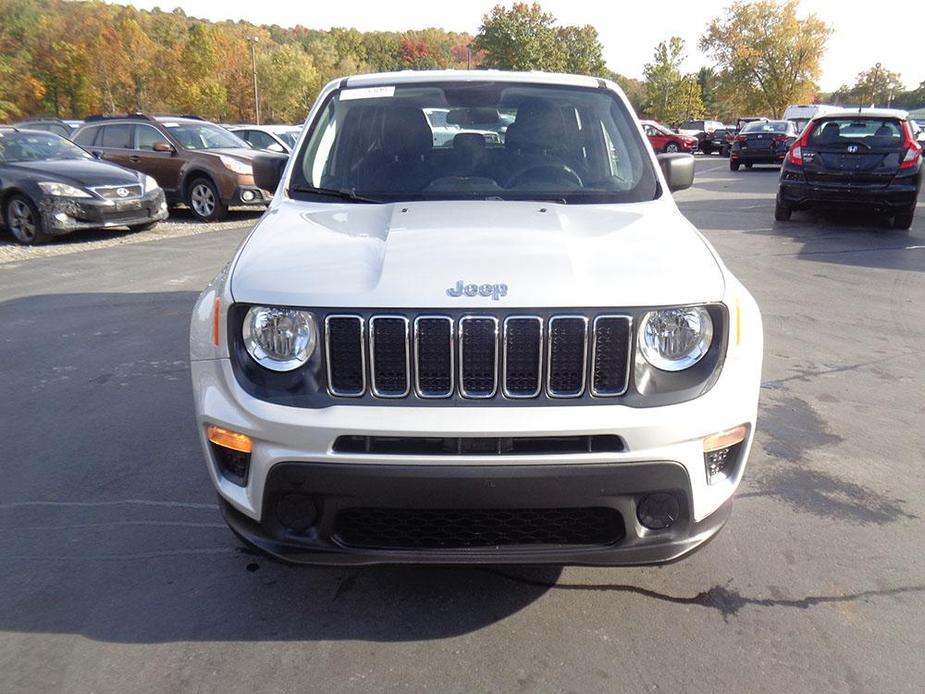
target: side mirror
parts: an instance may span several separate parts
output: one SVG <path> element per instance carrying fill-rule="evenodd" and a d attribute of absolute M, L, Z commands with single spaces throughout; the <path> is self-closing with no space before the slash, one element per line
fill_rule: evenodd
<path fill-rule="evenodd" d="M 264 190 L 274 192 L 278 187 L 288 160 L 288 156 L 274 153 L 267 153 L 255 155 L 252 163 L 255 185 Z"/>
<path fill-rule="evenodd" d="M 274 142 L 267 146 L 265 150 L 278 153 L 285 153 L 285 149 L 278 143 Z"/>
<path fill-rule="evenodd" d="M 167 142 L 155 142 L 152 148 L 154 152 L 168 153 L 172 153 L 175 151 L 173 146 Z"/>
<path fill-rule="evenodd" d="M 673 192 L 689 188 L 693 185 L 694 179 L 695 161 L 693 155 L 684 153 L 664 153 L 656 156 L 670 191 Z"/>

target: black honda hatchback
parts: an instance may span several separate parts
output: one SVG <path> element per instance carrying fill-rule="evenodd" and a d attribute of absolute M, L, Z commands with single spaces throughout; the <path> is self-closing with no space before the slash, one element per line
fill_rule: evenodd
<path fill-rule="evenodd" d="M 782 168 L 775 212 L 777 221 L 788 221 L 793 210 L 821 207 L 840 209 L 867 209 L 893 216 L 893 228 L 909 229 L 912 223 L 922 179 L 922 146 L 913 138 L 913 129 L 905 112 L 889 109 L 864 109 L 828 113 L 812 120 L 798 139 L 790 148 Z"/>

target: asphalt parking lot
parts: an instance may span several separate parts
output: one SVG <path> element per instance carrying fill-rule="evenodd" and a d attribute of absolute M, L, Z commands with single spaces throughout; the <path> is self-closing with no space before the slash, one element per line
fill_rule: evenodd
<path fill-rule="evenodd" d="M 677 195 L 682 210 L 706 235 L 753 293 L 764 311 L 765 361 L 757 439 L 731 521 L 713 543 L 683 562 L 659 568 L 624 569 L 548 568 L 289 568 L 244 551 L 221 522 L 195 437 L 187 355 L 188 316 L 196 295 L 229 257 L 254 217 L 228 228 L 136 238 L 129 244 L 99 237 L 68 241 L 71 252 L 0 257 L 0 418 L 3 424 L 0 516 L 0 692 L 410 690 L 473 691 L 920 691 L 925 674 L 925 371 L 925 201 L 910 232 L 895 232 L 875 217 L 796 214 L 789 224 L 773 222 L 776 169 L 729 172 L 727 159 L 698 158 L 696 187 Z"/>

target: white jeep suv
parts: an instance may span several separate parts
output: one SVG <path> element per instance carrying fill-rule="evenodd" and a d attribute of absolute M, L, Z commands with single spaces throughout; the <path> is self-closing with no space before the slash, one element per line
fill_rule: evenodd
<path fill-rule="evenodd" d="M 625 97 L 614 83 L 585 76 L 468 71 L 363 75 L 332 82 L 322 91 L 291 157 L 260 155 L 254 165 L 259 187 L 277 191 L 266 213 L 197 303 L 191 325 L 191 365 L 197 421 L 207 464 L 229 526 L 245 541 L 279 558 L 305 563 L 543 563 L 611 565 L 662 562 L 682 557 L 713 536 L 727 520 L 754 434 L 762 352 L 762 323 L 756 303 L 676 206 L 669 191 L 692 185 L 693 157 L 683 154 L 654 156 Z M 457 122 L 510 124 L 501 143 L 467 132 L 436 147 L 425 112 L 445 108 Z"/>

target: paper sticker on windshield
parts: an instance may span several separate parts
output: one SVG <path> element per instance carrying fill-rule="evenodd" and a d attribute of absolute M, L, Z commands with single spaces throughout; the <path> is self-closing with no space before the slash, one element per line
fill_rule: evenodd
<path fill-rule="evenodd" d="M 340 95 L 340 100 L 344 101 L 348 100 L 378 98 L 385 98 L 394 96 L 395 86 L 382 86 L 376 87 L 349 89 L 343 90 Z"/>

